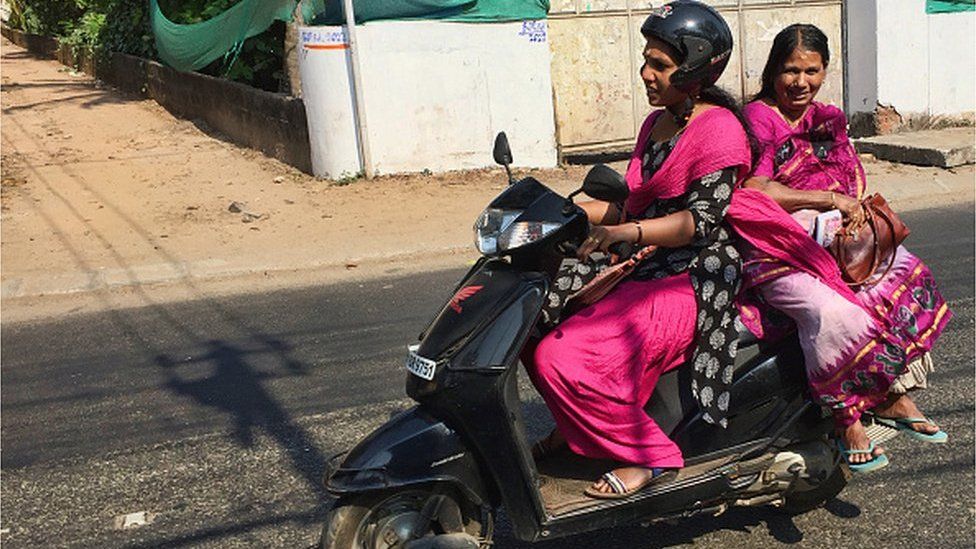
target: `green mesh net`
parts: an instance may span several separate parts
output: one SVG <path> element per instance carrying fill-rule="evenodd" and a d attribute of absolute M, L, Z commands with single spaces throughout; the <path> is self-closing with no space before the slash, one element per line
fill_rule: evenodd
<path fill-rule="evenodd" d="M 294 0 L 242 0 L 224 12 L 208 20 L 192 24 L 178 24 L 167 19 L 160 9 L 157 0 L 150 0 L 151 23 L 160 60 L 179 70 L 193 70 L 201 68 L 222 56 L 233 55 L 246 39 L 261 33 L 277 20 L 291 21 L 298 1 Z M 355 0 L 353 9 L 357 23 L 381 20 L 410 19 L 425 19 L 470 22 L 489 22 L 545 19 L 549 8 L 549 0 Z M 343 0 L 302 0 L 301 13 L 306 24 L 344 24 Z"/>
<path fill-rule="evenodd" d="M 976 11 L 976 0 L 927 0 L 926 5 L 926 14 L 961 12 L 966 11 Z"/>

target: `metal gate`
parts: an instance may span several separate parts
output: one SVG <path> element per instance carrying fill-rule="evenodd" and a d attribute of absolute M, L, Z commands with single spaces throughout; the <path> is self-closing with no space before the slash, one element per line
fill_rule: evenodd
<path fill-rule="evenodd" d="M 638 30 L 652 8 L 665 2 L 642 0 L 552 0 L 549 18 L 549 30 L 557 141 L 560 154 L 627 149 L 632 146 L 640 126 L 650 110 L 638 71 L 643 63 L 642 52 L 645 41 Z M 817 100 L 843 106 L 843 8 L 841 0 L 705 0 L 721 12 L 728 22 L 736 42 L 728 67 L 718 84 L 738 98 L 748 97 L 758 91 L 761 73 L 775 34 L 785 26 L 797 22 L 814 23 L 828 35 L 831 53 L 827 79 Z"/>

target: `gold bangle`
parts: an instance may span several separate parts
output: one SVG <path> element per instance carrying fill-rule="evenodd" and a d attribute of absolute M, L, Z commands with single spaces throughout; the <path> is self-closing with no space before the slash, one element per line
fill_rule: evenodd
<path fill-rule="evenodd" d="M 636 240 L 635 243 L 639 245 L 643 239 L 643 235 L 642 226 L 638 220 L 635 220 L 631 222 L 637 227 L 638 235 Z"/>
<path fill-rule="evenodd" d="M 837 206 L 835 200 L 835 193 L 831 190 L 830 195 L 832 209 L 837 209 Z"/>

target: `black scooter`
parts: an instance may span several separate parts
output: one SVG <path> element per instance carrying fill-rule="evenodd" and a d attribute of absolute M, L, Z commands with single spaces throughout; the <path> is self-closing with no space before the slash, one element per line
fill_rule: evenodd
<path fill-rule="evenodd" d="M 513 159 L 504 132 L 497 137 L 493 157 L 506 168 L 510 184 L 481 215 L 476 224 L 476 243 L 483 256 L 465 275 L 451 299 L 408 352 L 406 391 L 419 405 L 395 416 L 330 465 L 325 487 L 338 498 L 328 516 L 321 538 L 322 548 L 479 548 L 491 543 L 493 511 L 504 506 L 517 538 L 533 542 L 635 522 L 648 523 L 702 514 L 718 515 L 730 506 L 779 505 L 794 513 L 811 509 L 842 491 L 851 475 L 830 439 L 833 421 L 808 395 L 801 349 L 795 337 L 767 346 L 741 334 L 726 429 L 704 422 L 690 392 L 690 368 L 678 368 L 662 376 L 645 409 L 682 449 L 686 465 L 674 478 L 619 500 L 596 500 L 583 495 L 583 489 L 616 464 L 584 459 L 568 452 L 536 464 L 532 458 L 517 387 L 519 354 L 535 332 L 554 275 L 565 257 L 572 255 L 589 233 L 587 216 L 571 199 L 581 191 L 598 200 L 621 202 L 628 190 L 620 174 L 598 164 L 588 173 L 582 188 L 565 199 L 531 177 L 515 182 L 508 167 Z"/>

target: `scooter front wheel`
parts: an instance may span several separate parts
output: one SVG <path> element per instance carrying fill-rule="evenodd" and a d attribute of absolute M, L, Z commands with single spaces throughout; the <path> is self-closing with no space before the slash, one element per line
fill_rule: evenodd
<path fill-rule="evenodd" d="M 323 528 L 320 545 L 321 549 L 379 549 L 466 548 L 475 549 L 489 545 L 491 537 L 491 517 L 458 496 L 454 490 L 443 490 L 433 487 L 426 489 L 417 488 L 365 493 L 340 497 L 328 514 Z"/>

